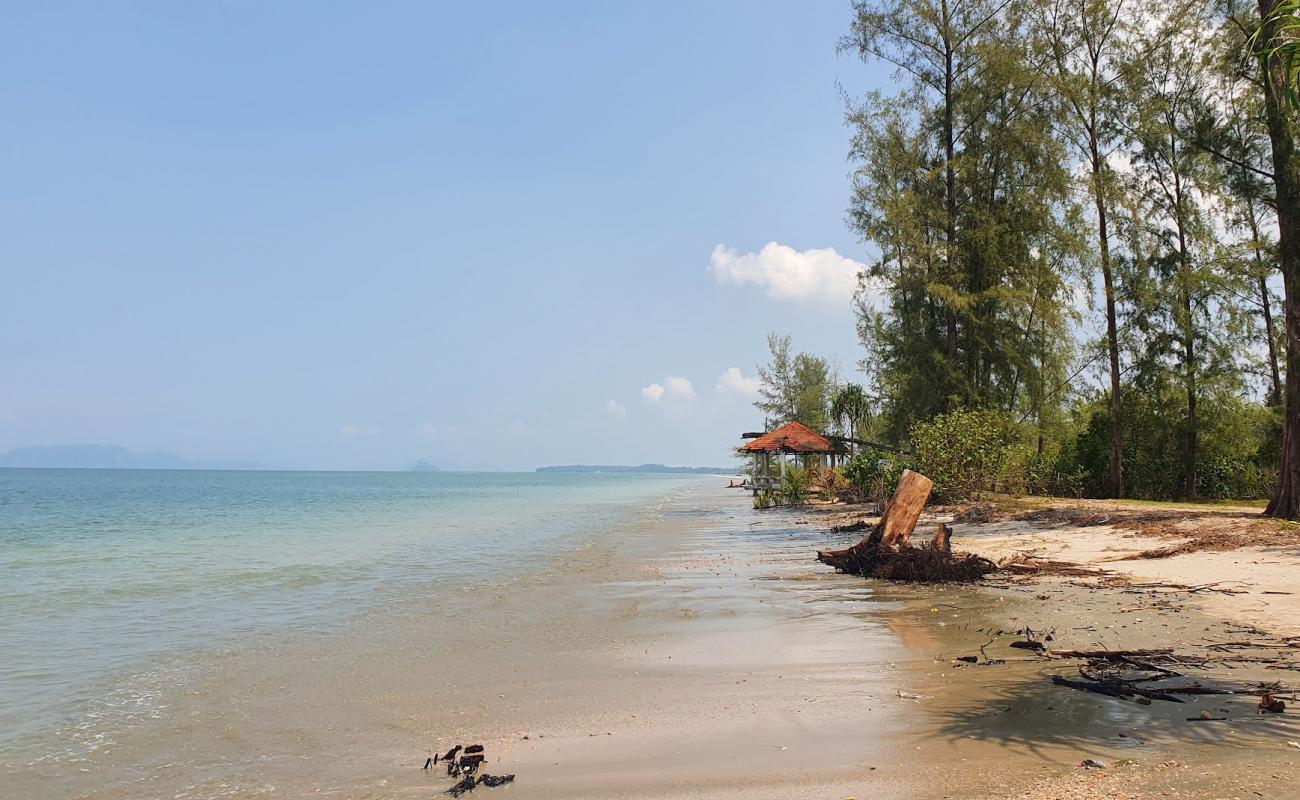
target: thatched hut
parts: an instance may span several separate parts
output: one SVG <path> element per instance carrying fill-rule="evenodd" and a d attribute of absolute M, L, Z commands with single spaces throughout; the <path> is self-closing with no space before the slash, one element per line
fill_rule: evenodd
<path fill-rule="evenodd" d="M 767 433 L 754 435 L 754 439 L 738 448 L 741 453 L 754 456 L 754 463 L 751 473 L 754 492 L 779 488 L 785 473 L 787 457 L 792 456 L 803 461 L 805 466 L 813 456 L 818 463 L 824 464 L 826 456 L 836 453 L 837 449 L 830 440 L 798 422 L 791 422 Z M 772 471 L 775 460 L 776 472 Z"/>

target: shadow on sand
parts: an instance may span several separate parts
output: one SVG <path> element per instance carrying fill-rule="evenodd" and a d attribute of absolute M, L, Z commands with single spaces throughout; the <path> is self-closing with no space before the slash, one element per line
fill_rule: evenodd
<path fill-rule="evenodd" d="M 1003 670 L 1001 677 L 981 681 L 980 702 L 943 709 L 931 709 L 942 737 L 954 740 L 968 739 L 991 743 L 1054 761 L 1053 751 L 1065 750 L 1086 757 L 1147 745 L 1240 747 L 1266 740 L 1274 744 L 1297 738 L 1300 728 L 1290 707 L 1285 714 L 1262 714 L 1257 710 L 1258 698 L 1245 695 L 1188 696 L 1183 703 L 1157 701 L 1145 706 L 1134 701 L 1095 695 L 1051 684 L 1051 671 L 1018 669 L 990 666 L 968 670 Z M 1200 720 L 1202 713 L 1226 720 Z"/>

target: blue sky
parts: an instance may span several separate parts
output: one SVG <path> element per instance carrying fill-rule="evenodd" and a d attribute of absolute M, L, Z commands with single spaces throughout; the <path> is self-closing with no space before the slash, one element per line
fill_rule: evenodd
<path fill-rule="evenodd" d="M 31 444 L 101 443 L 298 468 L 394 468 L 422 459 L 452 468 L 528 468 L 552 462 L 725 464 L 739 433 L 761 423 L 748 397 L 769 329 L 791 333 L 797 348 L 826 354 L 850 374 L 859 355 L 843 279 L 866 254 L 844 223 L 849 167 L 839 85 L 856 94 L 888 81 L 887 74 L 834 51 L 851 17 L 846 1 L 792 3 L 119 3 L 9 4 L 0 34 L 1 106 L 0 272 L 3 282 L 0 450 Z"/>

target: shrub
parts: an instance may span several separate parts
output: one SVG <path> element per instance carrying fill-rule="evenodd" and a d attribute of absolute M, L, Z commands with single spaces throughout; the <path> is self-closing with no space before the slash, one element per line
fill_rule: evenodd
<path fill-rule="evenodd" d="M 891 495 L 896 488 L 901 473 L 907 466 L 902 457 L 874 448 L 866 448 L 854 455 L 843 467 L 843 474 L 849 486 L 864 497 L 879 499 Z"/>
<path fill-rule="evenodd" d="M 774 507 L 776 503 L 776 497 L 774 492 L 770 490 L 761 490 L 755 493 L 752 506 L 756 509 L 768 509 Z"/>
<path fill-rule="evenodd" d="M 955 411 L 940 416 L 929 422 L 916 423 L 911 430 L 913 469 L 927 476 L 934 482 L 933 498 L 945 502 L 956 502 L 966 500 L 981 491 L 993 489 L 1005 465 L 1012 436 L 1008 425 L 998 414 L 986 411 Z"/>
<path fill-rule="evenodd" d="M 805 469 L 797 467 L 789 467 L 786 471 L 780 487 L 777 491 L 777 498 L 782 504 L 794 506 L 807 504 L 809 492 L 809 477 Z"/>

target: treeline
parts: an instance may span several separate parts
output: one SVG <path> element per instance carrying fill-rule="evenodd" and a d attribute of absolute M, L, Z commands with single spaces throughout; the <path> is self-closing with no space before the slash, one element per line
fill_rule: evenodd
<path fill-rule="evenodd" d="M 1300 468 L 1300 366 L 1300 309 L 1294 296 L 1274 294 L 1300 290 L 1300 174 L 1292 61 L 1294 4 L 1127 0 L 878 0 L 856 2 L 842 50 L 895 69 L 896 89 L 853 100 L 848 111 L 854 172 L 848 223 L 880 256 L 870 264 L 855 302 L 867 384 L 852 418 L 860 433 L 908 446 L 917 428 L 957 412 L 977 410 L 1030 455 L 1039 490 L 1056 493 L 1170 499 L 1274 497 L 1273 512 L 1294 517 Z M 785 342 L 785 362 L 775 346 L 761 409 L 777 411 L 781 369 L 789 379 L 783 414 L 800 419 L 817 404 L 797 397 L 825 383 L 819 428 L 834 424 L 835 376 L 821 377 L 813 356 L 790 356 Z"/>

